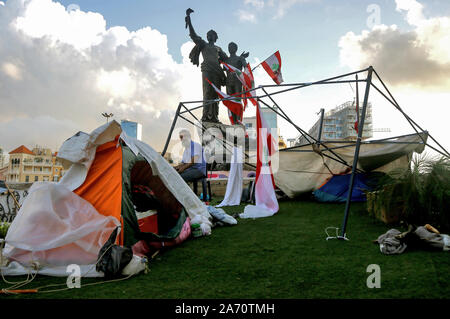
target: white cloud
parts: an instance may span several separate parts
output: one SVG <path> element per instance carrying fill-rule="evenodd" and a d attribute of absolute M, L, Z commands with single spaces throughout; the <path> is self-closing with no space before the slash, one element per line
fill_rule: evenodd
<path fill-rule="evenodd" d="M 20 68 L 16 65 L 12 63 L 8 62 L 6 62 L 2 64 L 2 71 L 7 75 L 13 79 L 16 80 L 21 80 L 22 78 L 21 72 Z"/>
<path fill-rule="evenodd" d="M 407 11 L 407 19 L 408 23 L 412 25 L 417 25 L 422 21 L 426 19 L 423 15 L 423 5 L 418 2 L 415 0 L 396 0 L 396 10 L 399 11 Z"/>
<path fill-rule="evenodd" d="M 396 0 L 398 11 L 406 11 L 406 20 L 414 29 L 410 31 L 401 31 L 394 25 L 390 26 L 382 25 L 376 26 L 370 31 L 365 30 L 358 35 L 350 31 L 339 40 L 341 64 L 355 69 L 373 65 L 390 84 L 443 89 L 450 89 L 450 17 L 425 18 L 422 12 L 423 6 L 415 0 Z"/>
<path fill-rule="evenodd" d="M 405 19 L 412 29 L 405 32 L 395 25 L 388 26 L 380 24 L 369 31 L 365 30 L 358 34 L 349 32 L 340 38 L 339 43 L 341 64 L 355 70 L 372 65 L 387 85 L 404 111 L 424 129 L 429 131 L 445 148 L 449 149 L 450 145 L 448 138 L 447 119 L 450 114 L 448 110 L 448 105 L 450 86 L 450 17 L 426 17 L 423 13 L 423 5 L 416 0 L 396 0 L 397 10 L 405 14 Z M 388 127 L 392 129 L 392 136 L 414 132 L 403 116 L 398 112 L 381 95 L 374 91 L 370 98 L 374 106 L 373 112 L 374 118 L 377 127 Z M 435 153 L 428 148 L 428 152 Z"/>
<path fill-rule="evenodd" d="M 89 132 L 105 122 L 101 112 L 111 112 L 118 121 L 125 118 L 143 123 L 143 139 L 158 150 L 162 148 L 179 100 L 197 100 L 202 96 L 200 69 L 191 64 L 188 58 L 192 43 L 182 45 L 183 63 L 176 63 L 168 52 L 167 37 L 149 26 L 133 32 L 119 26 L 107 28 L 103 16 L 97 13 L 66 9 L 61 4 L 47 0 L 16 1 L 10 0 L 0 10 L 0 115 L 0 145 L 8 151 L 22 144 L 32 147 L 34 143 L 54 148 L 79 130 Z"/>
<path fill-rule="evenodd" d="M 276 8 L 276 13 L 273 17 L 274 19 L 278 19 L 282 18 L 291 7 L 297 4 L 310 2 L 314 2 L 316 0 L 273 0 L 268 2 L 270 6 L 275 6 Z"/>
<path fill-rule="evenodd" d="M 244 4 L 253 6 L 254 7 L 258 9 L 260 9 L 264 8 L 264 1 L 262 0 L 244 0 Z"/>
<path fill-rule="evenodd" d="M 238 10 L 237 14 L 239 18 L 239 20 L 245 22 L 249 22 L 256 23 L 257 21 L 256 15 L 254 13 L 244 10 Z"/>
<path fill-rule="evenodd" d="M 273 19 L 278 19 L 283 18 L 287 11 L 293 6 L 297 4 L 318 1 L 316 0 L 257 0 L 244 0 L 245 10 L 240 10 L 236 13 L 241 21 L 256 23 L 258 15 L 265 11 L 269 11 Z"/>
<path fill-rule="evenodd" d="M 58 41 L 72 45 L 78 49 L 86 48 L 101 41 L 101 35 L 105 30 L 106 22 L 101 14 L 90 12 L 83 12 L 79 10 L 66 11 L 66 8 L 59 3 L 52 2 L 51 0 L 33 0 L 27 5 L 22 15 L 17 18 L 14 23 L 16 28 L 31 37 L 38 38 L 45 36 L 49 37 L 54 42 Z"/>

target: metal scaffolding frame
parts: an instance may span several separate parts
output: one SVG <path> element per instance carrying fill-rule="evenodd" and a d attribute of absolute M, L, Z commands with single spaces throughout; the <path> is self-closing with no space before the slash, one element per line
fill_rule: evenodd
<path fill-rule="evenodd" d="M 392 137 L 379 140 L 363 142 L 362 137 L 367 106 L 369 98 L 370 88 L 374 88 L 379 93 L 401 113 L 419 136 L 424 144 L 445 157 L 450 158 L 450 153 L 428 132 L 424 130 L 404 112 L 391 93 L 381 78 L 371 65 L 367 68 L 313 82 L 307 82 L 273 85 L 261 85 L 241 93 L 244 94 L 261 90 L 263 94 L 250 97 L 242 97 L 242 99 L 248 99 L 253 98 L 270 109 L 294 127 L 309 142 L 299 146 L 316 146 L 321 155 L 336 161 L 352 169 L 349 185 L 349 188 L 341 230 L 341 235 L 336 237 L 339 239 L 346 239 L 346 230 L 352 195 L 355 174 L 360 171 L 357 166 L 361 144 L 390 143 L 399 143 L 401 144 L 409 142 L 403 142 L 389 141 L 403 136 Z M 357 105 L 359 108 L 359 83 L 365 83 L 365 89 L 361 115 L 358 121 L 358 135 L 355 143 L 350 143 L 347 141 L 333 141 L 333 143 L 342 143 L 347 145 L 335 147 L 328 147 L 320 138 L 316 139 L 294 123 L 274 99 L 273 96 L 287 92 L 315 85 L 336 84 L 342 84 L 345 83 L 356 83 L 356 91 Z M 205 106 L 217 102 L 233 99 L 234 97 L 223 99 L 217 99 L 209 101 L 195 101 L 179 102 L 162 154 L 164 157 L 172 136 L 178 118 L 183 119 L 194 126 L 202 130 L 202 134 L 206 129 L 202 123 L 192 112 Z M 335 154 L 334 149 L 355 146 L 355 151 L 352 164 L 348 163 L 336 153 Z M 426 133 L 436 144 L 440 149 L 434 147 L 428 144 L 422 135 Z M 384 92 L 373 83 L 373 74 L 381 84 L 385 92 Z M 229 141 L 218 138 L 222 143 L 224 147 L 233 146 Z M 295 151 L 298 146 L 294 146 L 279 151 Z M 278 88 L 281 89 L 271 93 L 267 92 L 266 88 Z M 272 107 L 262 99 L 267 97 L 276 108 Z M 185 115 L 187 113 L 191 115 L 194 121 L 188 119 Z M 365 74 L 365 79 L 359 79 L 358 75 Z M 355 76 L 355 79 L 344 79 L 350 76 Z M 199 104 L 190 108 L 186 105 Z M 250 158 L 248 154 L 244 152 L 246 158 Z M 250 162 L 245 164 L 255 167 Z M 323 115 L 320 120 L 323 121 Z"/>

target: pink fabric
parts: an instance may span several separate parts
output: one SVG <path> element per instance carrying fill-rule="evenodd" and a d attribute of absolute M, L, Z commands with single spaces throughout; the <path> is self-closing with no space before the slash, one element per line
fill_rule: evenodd
<path fill-rule="evenodd" d="M 9 258 L 25 265 L 36 261 L 45 266 L 58 266 L 72 264 L 91 264 L 96 262 L 98 253 L 116 226 L 120 225 L 116 218 L 99 214 L 91 204 L 63 186 L 52 183 L 40 182 L 33 185 L 17 216 L 11 225 L 5 240 L 13 249 L 5 255 Z"/>
<path fill-rule="evenodd" d="M 190 219 L 191 218 L 187 217 L 185 222 L 179 235 L 175 239 L 171 241 L 157 242 L 147 242 L 144 240 L 139 241 L 134 245 L 132 247 L 133 254 L 142 257 L 148 255 L 151 251 L 150 247 L 154 249 L 158 250 L 164 247 L 170 247 L 178 245 L 188 239 L 191 234 Z"/>

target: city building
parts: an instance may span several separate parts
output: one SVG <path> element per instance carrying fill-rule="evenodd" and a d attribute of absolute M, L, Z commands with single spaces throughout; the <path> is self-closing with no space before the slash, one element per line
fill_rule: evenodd
<path fill-rule="evenodd" d="M 278 148 L 281 149 L 287 148 L 287 146 L 282 136 L 279 136 L 278 144 Z"/>
<path fill-rule="evenodd" d="M 53 181 L 57 182 L 58 181 L 61 179 L 64 173 L 64 171 L 63 167 L 61 163 L 58 159 L 57 156 L 57 152 L 55 152 L 52 156 L 52 175 Z"/>
<path fill-rule="evenodd" d="M 127 135 L 137 139 L 140 140 L 142 140 L 142 125 L 139 123 L 133 121 L 125 120 L 121 120 L 121 125 L 122 129 Z"/>
<path fill-rule="evenodd" d="M 0 148 L 0 169 L 3 168 L 8 165 L 8 158 L 7 153 L 6 155 L 1 147 Z"/>
<path fill-rule="evenodd" d="M 56 157 L 56 153 L 53 154 L 50 149 L 40 147 L 36 147 L 31 150 L 22 145 L 9 153 L 9 161 L 8 170 L 6 176 L 6 181 L 11 182 L 25 182 L 48 181 L 52 181 L 57 182 L 65 174 L 61 164 Z"/>
<path fill-rule="evenodd" d="M 297 138 L 288 138 L 287 141 L 289 143 L 288 147 L 290 147 L 294 146 L 297 140 Z"/>
<path fill-rule="evenodd" d="M 345 140 L 355 141 L 358 135 L 355 127 L 355 123 L 357 120 L 356 105 L 354 101 L 349 101 L 325 113 L 323 121 L 321 139 L 322 141 Z M 373 137 L 372 114 L 372 106 L 370 101 L 367 106 L 362 139 L 367 139 Z M 321 119 L 319 119 L 308 132 L 308 134 L 317 139 L 319 138 L 319 132 Z M 300 135 L 297 140 L 296 145 L 308 144 L 306 137 Z M 362 111 L 362 103 L 361 101 L 359 111 L 361 117 Z"/>
<path fill-rule="evenodd" d="M 263 115 L 268 127 L 276 130 L 275 135 L 277 140 L 279 135 L 280 131 L 278 127 L 277 115 L 274 111 L 269 108 L 265 107 L 261 107 L 262 116 Z M 257 124 L 256 121 L 256 115 L 251 117 L 244 117 L 242 121 L 245 127 L 245 129 L 248 135 L 250 140 L 257 138 L 256 133 Z M 253 147 L 254 149 L 256 146 L 256 142 L 255 142 Z M 274 109 L 278 109 L 275 106 Z M 252 143 L 249 144 L 252 145 Z"/>
<path fill-rule="evenodd" d="M 6 180 L 7 176 L 8 168 L 8 166 L 4 166 L 6 167 L 0 168 L 0 181 L 2 181 Z"/>

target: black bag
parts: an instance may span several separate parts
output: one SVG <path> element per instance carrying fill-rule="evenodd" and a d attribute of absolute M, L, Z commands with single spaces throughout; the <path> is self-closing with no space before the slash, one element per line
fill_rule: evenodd
<path fill-rule="evenodd" d="M 110 278 L 119 277 L 123 269 L 131 260 L 133 256 L 132 250 L 128 247 L 122 247 L 114 244 L 117 236 L 118 228 L 120 227 L 116 227 L 116 228 L 111 234 L 108 240 L 100 250 L 96 266 L 96 270 L 104 273 L 106 279 Z"/>

